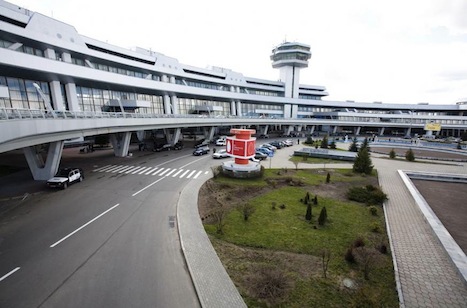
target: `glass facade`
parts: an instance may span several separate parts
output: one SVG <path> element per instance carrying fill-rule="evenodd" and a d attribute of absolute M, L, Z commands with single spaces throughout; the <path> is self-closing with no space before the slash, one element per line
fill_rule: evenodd
<path fill-rule="evenodd" d="M 178 114 L 195 114 L 200 113 L 196 110 L 198 106 L 214 106 L 221 107 L 223 111 L 215 110 L 209 111 L 210 115 L 219 115 L 226 116 L 230 115 L 230 103 L 228 102 L 217 101 L 186 98 L 178 98 Z M 215 109 L 220 109 L 219 107 Z"/>
<path fill-rule="evenodd" d="M 50 92 L 48 84 L 49 83 L 30 80 L 0 76 L 0 85 L 8 87 L 10 98 L 0 98 L 0 107 L 7 108 L 30 109 L 46 109 L 43 99 L 39 95 L 36 89 L 33 85 L 33 83 L 37 83 L 40 86 L 43 93 L 50 98 Z"/>

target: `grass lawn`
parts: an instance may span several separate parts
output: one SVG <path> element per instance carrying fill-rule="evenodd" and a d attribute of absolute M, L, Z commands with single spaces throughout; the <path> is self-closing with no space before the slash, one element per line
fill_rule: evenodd
<path fill-rule="evenodd" d="M 217 220 L 205 221 L 205 229 L 210 236 L 214 246 L 226 268 L 249 307 L 371 307 L 375 305 L 382 307 L 398 307 L 398 302 L 391 255 L 385 229 L 384 215 L 381 206 L 377 207 L 378 215 L 374 216 L 370 212 L 368 206 L 345 200 L 345 193 L 332 193 L 355 185 L 360 186 L 375 182 L 375 177 L 354 175 L 348 170 L 333 170 L 325 172 L 317 170 L 304 170 L 292 171 L 266 170 L 263 180 L 247 180 L 229 179 L 220 176 L 212 180 L 227 190 L 233 190 L 244 194 L 236 199 L 231 196 L 226 199 L 231 208 L 225 215 L 223 234 L 216 233 Z M 299 200 L 304 198 L 308 191 L 312 198 L 317 194 L 318 204 L 312 206 L 312 222 L 305 220 L 307 206 Z M 364 240 L 365 248 L 354 248 L 353 254 L 359 262 L 350 263 L 344 259 L 348 249 L 360 238 Z M 245 221 L 242 212 L 237 209 L 235 205 L 249 203 L 254 209 L 254 213 Z M 322 250 L 330 252 L 329 266 L 324 279 Z M 324 226 L 320 226 L 317 222 L 322 207 L 326 207 L 328 219 Z M 278 281 L 269 297 L 260 290 L 274 281 Z M 349 279 L 355 284 L 351 287 L 344 287 L 344 279 Z M 368 264 L 368 279 L 364 278 L 364 263 Z M 331 172 L 331 183 L 325 184 L 327 172 Z M 383 245 L 389 249 L 386 253 L 381 253 L 378 249 Z M 376 225 L 380 232 L 372 232 Z M 218 198 L 219 203 L 227 202 Z M 249 190 L 254 192 L 249 198 Z"/>

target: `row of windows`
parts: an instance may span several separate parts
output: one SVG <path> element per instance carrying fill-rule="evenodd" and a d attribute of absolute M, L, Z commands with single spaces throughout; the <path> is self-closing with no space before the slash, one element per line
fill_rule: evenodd
<path fill-rule="evenodd" d="M 301 53 L 288 53 L 284 54 L 278 54 L 274 55 L 273 59 L 274 61 L 287 60 L 291 59 L 293 60 L 297 60 L 306 61 L 309 59 L 309 55 L 305 55 Z"/>
<path fill-rule="evenodd" d="M 317 100 L 321 100 L 321 97 L 320 96 L 305 94 L 300 94 L 299 97 L 301 99 Z"/>
<path fill-rule="evenodd" d="M 36 89 L 33 85 L 33 83 L 37 83 L 41 88 L 44 94 L 49 97 L 49 92 L 50 94 L 48 83 L 36 81 L 0 76 L 0 86 L 7 86 L 9 90 L 10 98 L 0 98 L 0 107 L 7 108 L 32 109 L 45 109 L 44 101 L 38 94 Z"/>

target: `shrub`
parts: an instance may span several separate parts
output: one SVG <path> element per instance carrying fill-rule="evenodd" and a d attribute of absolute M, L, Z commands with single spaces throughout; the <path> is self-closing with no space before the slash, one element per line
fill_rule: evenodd
<path fill-rule="evenodd" d="M 370 224 L 370 228 L 372 232 L 379 233 L 381 232 L 381 227 L 379 222 L 375 221 L 371 223 Z"/>
<path fill-rule="evenodd" d="M 325 136 L 324 136 L 321 142 L 320 147 L 320 148 L 327 149 L 328 149 L 328 139 L 327 135 Z"/>
<path fill-rule="evenodd" d="M 412 150 L 413 149 L 409 149 L 405 154 L 405 157 L 407 161 L 415 161 L 415 156 Z"/>
<path fill-rule="evenodd" d="M 255 207 L 251 204 L 249 203 L 245 203 L 238 206 L 238 209 L 243 216 L 244 221 L 248 221 L 249 217 L 255 212 Z"/>
<path fill-rule="evenodd" d="M 361 247 L 365 246 L 365 243 L 363 238 L 361 237 L 359 237 L 355 239 L 352 245 L 352 247 L 357 248 L 357 247 Z"/>
<path fill-rule="evenodd" d="M 308 202 L 307 207 L 305 218 L 307 221 L 311 221 L 312 217 L 312 210 L 310 202 L 309 204 Z"/>
<path fill-rule="evenodd" d="M 324 225 L 327 219 L 327 212 L 326 207 L 323 207 L 320 213 L 318 220 L 318 224 L 322 226 L 323 225 Z"/>
<path fill-rule="evenodd" d="M 268 307 L 278 305 L 289 292 L 293 285 L 291 278 L 285 273 L 285 271 L 279 268 L 270 266 L 264 266 L 257 271 L 254 272 L 247 278 L 250 291 L 255 297 L 266 301 Z"/>
<path fill-rule="evenodd" d="M 394 149 L 390 149 L 392 150 L 389 152 L 389 158 L 394 159 L 395 159 L 396 155 L 396 151 L 395 153 Z"/>
<path fill-rule="evenodd" d="M 357 139 L 355 136 L 354 139 L 352 141 L 351 145 L 349 147 L 349 151 L 352 152 L 358 152 L 358 148 Z"/>
<path fill-rule="evenodd" d="M 271 209 L 274 210 L 276 210 L 276 202 L 273 201 L 271 205 Z"/>
<path fill-rule="evenodd" d="M 330 179 L 331 177 L 329 172 L 328 171 L 326 178 L 326 183 L 330 183 Z"/>
<path fill-rule="evenodd" d="M 281 209 L 285 209 L 286 207 L 286 205 L 284 204 L 282 204 L 278 207 Z"/>
<path fill-rule="evenodd" d="M 371 206 L 370 205 L 369 210 L 371 214 L 371 215 L 376 216 L 378 215 L 378 210 L 376 206 Z"/>
<path fill-rule="evenodd" d="M 345 255 L 345 260 L 350 263 L 356 263 L 356 261 L 355 257 L 353 253 L 353 247 L 349 247 L 346 252 Z"/>
<path fill-rule="evenodd" d="M 366 187 L 352 187 L 348 189 L 347 196 L 350 201 L 351 200 L 367 204 L 381 204 L 387 200 L 387 195 L 379 188 L 370 185 Z"/>
<path fill-rule="evenodd" d="M 387 254 L 388 252 L 387 245 L 383 243 L 381 243 L 377 248 L 378 251 L 383 254 Z"/>
<path fill-rule="evenodd" d="M 318 198 L 316 194 L 313 200 L 313 204 L 316 205 L 318 204 Z"/>

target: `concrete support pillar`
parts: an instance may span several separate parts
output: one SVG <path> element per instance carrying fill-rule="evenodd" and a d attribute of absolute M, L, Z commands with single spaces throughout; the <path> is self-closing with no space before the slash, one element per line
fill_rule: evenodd
<path fill-rule="evenodd" d="M 406 136 L 410 137 L 411 135 L 411 127 L 408 127 L 406 130 L 405 136 Z"/>
<path fill-rule="evenodd" d="M 52 81 L 50 82 L 49 83 L 49 87 L 51 92 L 52 100 L 52 105 L 54 110 L 58 110 L 63 111 L 66 109 L 63 100 L 63 98 L 61 90 L 61 86 L 59 81 Z"/>
<path fill-rule="evenodd" d="M 360 133 L 361 127 L 359 127 L 361 126 L 357 127 L 355 135 L 359 135 Z"/>
<path fill-rule="evenodd" d="M 58 170 L 61 158 L 64 142 L 65 141 L 58 141 L 50 143 L 49 144 L 48 150 L 45 162 L 41 154 L 37 151 L 38 147 L 34 146 L 23 148 L 23 152 L 25 156 L 31 172 L 33 176 L 34 180 L 47 180 L 55 175 Z"/>
<path fill-rule="evenodd" d="M 211 140 L 209 141 L 213 140 L 216 129 L 216 127 L 212 126 L 214 127 L 210 127 L 208 135 L 207 140 Z"/>
<path fill-rule="evenodd" d="M 128 156 L 129 148 L 131 137 L 131 132 L 124 132 L 122 133 L 110 134 L 110 140 L 112 144 L 114 151 L 114 155 L 118 157 L 124 157 Z"/>
<path fill-rule="evenodd" d="M 292 125 L 288 125 L 286 130 L 285 133 L 286 136 L 289 136 L 292 132 L 294 130 L 294 126 Z"/>
<path fill-rule="evenodd" d="M 235 100 L 234 102 L 233 100 L 230 104 L 230 114 L 233 116 L 237 115 L 236 112 Z"/>
<path fill-rule="evenodd" d="M 174 76 L 170 76 L 169 78 L 169 82 L 175 84 L 176 82 L 176 80 Z"/>
<path fill-rule="evenodd" d="M 143 130 L 139 130 L 141 131 L 137 131 L 136 134 L 137 138 L 139 142 L 143 142 L 144 141 L 145 131 Z"/>
<path fill-rule="evenodd" d="M 383 136 L 385 131 L 385 127 L 383 127 L 379 129 L 379 135 L 382 136 Z"/>
<path fill-rule="evenodd" d="M 171 98 L 171 103 L 173 114 L 178 114 L 178 99 L 176 95 L 173 95 Z"/>
<path fill-rule="evenodd" d="M 171 104 L 169 95 L 164 95 L 163 98 L 164 109 L 164 113 L 168 115 L 171 114 L 172 114 L 171 109 Z"/>
<path fill-rule="evenodd" d="M 80 108 L 77 96 L 76 85 L 73 83 L 66 83 L 65 86 L 66 96 L 68 104 L 68 107 L 70 111 L 81 111 L 81 108 Z"/>
<path fill-rule="evenodd" d="M 334 126 L 333 130 L 333 134 L 336 134 L 338 127 L 339 126 Z"/>
<path fill-rule="evenodd" d="M 313 134 L 315 130 L 315 125 L 312 125 L 310 130 L 310 134 Z"/>
<path fill-rule="evenodd" d="M 181 128 L 176 128 L 174 131 L 173 137 L 171 141 L 171 144 L 176 144 L 179 140 L 181 133 Z"/>
<path fill-rule="evenodd" d="M 294 118 L 298 118 L 298 105 L 294 104 L 290 107 L 292 108 L 291 111 L 291 117 Z"/>
<path fill-rule="evenodd" d="M 241 103 L 242 102 L 238 101 L 236 103 L 237 108 L 236 109 L 236 115 L 239 116 L 243 116 Z"/>
<path fill-rule="evenodd" d="M 267 135 L 268 133 L 269 125 L 265 125 L 263 129 L 262 134 Z"/>
<path fill-rule="evenodd" d="M 291 105 L 289 104 L 284 104 L 283 114 L 284 118 L 290 118 L 291 116 Z"/>

